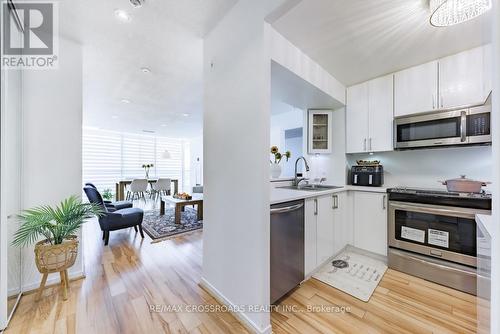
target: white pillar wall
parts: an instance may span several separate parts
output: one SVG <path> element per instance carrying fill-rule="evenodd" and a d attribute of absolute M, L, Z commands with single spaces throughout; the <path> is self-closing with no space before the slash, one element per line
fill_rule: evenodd
<path fill-rule="evenodd" d="M 203 270 L 202 284 L 220 301 L 228 305 L 244 307 L 235 315 L 254 331 L 261 333 L 271 333 L 270 312 L 250 310 L 251 306 L 260 307 L 269 305 L 270 283 L 269 256 L 270 226 L 269 160 L 270 116 L 270 68 L 269 44 L 264 30 L 264 17 L 283 1 L 279 0 L 266 0 L 250 1 L 238 1 L 204 40 L 204 123 L 203 137 L 204 153 L 204 201 Z"/>

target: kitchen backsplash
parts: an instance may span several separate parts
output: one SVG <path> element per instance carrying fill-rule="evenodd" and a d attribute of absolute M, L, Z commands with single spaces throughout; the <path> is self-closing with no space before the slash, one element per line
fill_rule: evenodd
<path fill-rule="evenodd" d="M 404 186 L 421 187 L 440 188 L 444 187 L 437 181 L 457 177 L 460 175 L 467 175 L 467 177 L 483 181 L 491 181 L 492 173 L 492 151 L 491 146 L 478 146 L 474 147 L 465 147 L 433 149 L 400 151 L 376 153 L 372 155 L 366 154 L 353 154 L 347 156 L 349 167 L 356 164 L 356 160 L 380 160 L 384 168 L 384 186 Z"/>

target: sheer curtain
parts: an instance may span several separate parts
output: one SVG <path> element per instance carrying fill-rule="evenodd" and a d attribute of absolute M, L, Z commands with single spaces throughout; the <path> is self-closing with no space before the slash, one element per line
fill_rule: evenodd
<path fill-rule="evenodd" d="M 97 129 L 83 128 L 83 182 L 92 182 L 101 190 L 110 189 L 114 194 L 115 188 L 115 183 L 121 179 L 138 178 L 145 178 L 145 172 L 141 165 L 145 164 L 154 164 L 149 173 L 150 178 L 167 177 L 179 180 L 179 191 L 190 189 L 190 143 L 184 139 L 160 137 L 128 133 L 122 133 Z M 170 159 L 164 159 L 163 154 L 166 149 L 170 152 Z"/>

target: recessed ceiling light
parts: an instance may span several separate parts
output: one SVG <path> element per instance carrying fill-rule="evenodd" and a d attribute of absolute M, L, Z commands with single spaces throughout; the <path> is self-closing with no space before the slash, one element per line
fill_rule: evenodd
<path fill-rule="evenodd" d="M 164 124 L 161 124 L 162 127 L 166 127 L 168 125 Z"/>
<path fill-rule="evenodd" d="M 183 113 L 182 115 L 185 117 L 191 116 L 187 113 Z"/>
<path fill-rule="evenodd" d="M 112 118 L 113 119 L 118 119 L 118 116 L 117 115 L 113 115 Z"/>
<path fill-rule="evenodd" d="M 151 69 L 147 67 L 142 67 L 141 70 L 143 73 L 150 73 L 151 71 Z"/>
<path fill-rule="evenodd" d="M 116 9 L 114 13 L 115 16 L 119 21 L 124 22 L 129 22 L 131 19 L 130 15 L 125 11 L 120 9 Z"/>
<path fill-rule="evenodd" d="M 130 100 L 126 99 L 121 99 L 121 102 L 125 104 L 129 104 L 132 102 Z"/>

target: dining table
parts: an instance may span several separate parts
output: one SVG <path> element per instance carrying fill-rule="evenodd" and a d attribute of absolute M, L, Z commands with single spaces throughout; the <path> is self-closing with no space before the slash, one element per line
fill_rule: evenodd
<path fill-rule="evenodd" d="M 115 187 L 115 193 L 116 201 L 121 201 L 125 200 L 125 190 L 126 186 L 131 184 L 133 180 L 134 179 L 126 179 L 116 182 Z M 173 194 L 177 194 L 178 192 L 178 180 L 176 179 L 170 179 L 173 184 Z M 153 179 L 148 179 L 148 183 L 151 185 L 157 182 L 157 178 Z"/>

